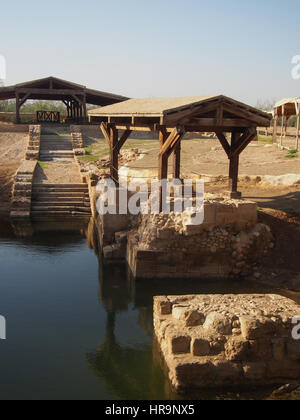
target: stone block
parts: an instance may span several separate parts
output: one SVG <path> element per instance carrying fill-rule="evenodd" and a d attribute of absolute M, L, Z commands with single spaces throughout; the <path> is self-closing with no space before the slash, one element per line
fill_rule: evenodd
<path fill-rule="evenodd" d="M 211 312 L 206 318 L 206 320 L 203 326 L 204 329 L 210 331 L 214 332 L 219 334 L 230 335 L 232 331 L 232 328 L 231 321 L 225 317 L 221 314 L 216 312 Z"/>
<path fill-rule="evenodd" d="M 192 340 L 192 354 L 195 356 L 206 356 L 210 355 L 211 350 L 209 341 L 205 339 L 199 338 L 200 339 L 196 338 Z"/>
<path fill-rule="evenodd" d="M 242 334 L 244 339 L 251 340 L 255 340 L 273 332 L 276 330 L 276 326 L 274 322 L 269 319 L 265 319 L 262 321 L 256 318 L 249 316 L 242 316 L 240 319 Z"/>
<path fill-rule="evenodd" d="M 159 297 L 154 300 L 155 310 L 161 315 L 170 315 L 172 312 L 172 306 L 170 302 L 167 298 L 161 297 Z"/>
<path fill-rule="evenodd" d="M 238 336 L 236 337 L 231 337 L 227 342 L 225 346 L 225 352 L 226 358 L 230 361 L 243 361 L 248 360 L 249 354 L 249 342 L 244 340 L 242 337 Z"/>
<path fill-rule="evenodd" d="M 170 338 L 170 349 L 172 354 L 187 354 L 191 352 L 191 337 L 186 335 L 175 335 Z"/>

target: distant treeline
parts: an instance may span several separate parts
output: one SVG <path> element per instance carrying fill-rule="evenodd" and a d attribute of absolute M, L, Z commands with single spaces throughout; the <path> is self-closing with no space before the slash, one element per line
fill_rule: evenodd
<path fill-rule="evenodd" d="M 27 113 L 32 114 L 38 111 L 55 111 L 63 113 L 66 113 L 66 106 L 62 102 L 56 101 L 28 101 L 23 105 L 21 109 L 21 113 Z M 0 101 L 0 112 L 15 112 L 16 109 L 15 100 L 10 100 L 6 101 Z"/>
<path fill-rule="evenodd" d="M 262 110 L 264 111 L 268 111 L 268 112 L 273 110 L 277 101 L 274 99 L 272 100 L 258 100 L 256 106 L 257 108 Z M 291 127 L 296 127 L 297 125 L 297 119 L 296 114 L 295 116 L 291 116 L 288 120 L 288 126 Z M 282 118 L 280 117 L 278 121 L 278 124 L 282 124 Z"/>
<path fill-rule="evenodd" d="M 66 114 L 67 110 L 66 106 L 60 101 L 46 101 L 39 100 L 35 101 L 27 101 L 21 108 L 21 113 L 35 114 L 38 111 L 52 111 L 61 112 L 61 114 Z M 8 100 L 6 101 L 0 101 L 0 112 L 16 112 L 16 104 L 15 100 Z M 87 105 L 88 110 L 96 107 Z"/>

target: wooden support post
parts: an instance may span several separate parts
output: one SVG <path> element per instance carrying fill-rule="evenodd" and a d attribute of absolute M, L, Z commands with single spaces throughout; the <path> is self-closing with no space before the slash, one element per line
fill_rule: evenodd
<path fill-rule="evenodd" d="M 83 109 L 85 123 L 88 120 L 87 107 L 86 93 L 85 95 L 84 93 L 83 98 Z"/>
<path fill-rule="evenodd" d="M 285 115 L 285 108 L 286 107 L 282 106 L 282 117 L 281 132 L 280 145 L 283 146 L 283 137 L 284 131 Z"/>
<path fill-rule="evenodd" d="M 159 158 L 159 163 L 158 161 L 159 166 L 158 173 L 158 180 L 161 181 L 168 178 L 168 155 L 165 153 L 160 153 Z M 166 130 L 165 128 L 161 128 L 159 132 L 159 140 L 160 152 L 162 152 L 164 144 L 165 144 L 168 138 L 169 134 Z M 161 185 L 159 188 L 159 211 L 162 212 L 163 208 L 163 189 Z"/>
<path fill-rule="evenodd" d="M 16 123 L 19 124 L 20 124 L 20 99 L 19 94 L 20 93 L 16 92 Z"/>
<path fill-rule="evenodd" d="M 238 184 L 239 162 L 239 153 L 238 153 L 231 155 L 230 159 L 229 178 L 229 189 L 230 197 L 234 199 L 240 198 L 241 197 L 241 193 L 237 191 Z M 236 146 L 240 138 L 240 134 L 238 133 L 232 133 L 232 138 L 231 147 L 232 151 Z"/>
<path fill-rule="evenodd" d="M 119 184 L 119 179 L 118 168 L 119 170 L 118 163 L 119 152 L 118 143 L 118 131 L 115 127 L 114 125 L 110 125 L 109 129 L 110 137 L 110 157 L 111 161 L 110 166 L 110 173 L 111 177 L 115 182 L 118 187 Z"/>
<path fill-rule="evenodd" d="M 299 112 L 297 116 L 296 132 L 296 143 L 295 147 L 298 152 L 299 149 L 299 123 L 300 117 Z"/>
<path fill-rule="evenodd" d="M 277 143 L 277 131 L 278 117 L 277 112 L 274 117 L 273 128 L 273 135 L 272 139 L 273 143 Z"/>
<path fill-rule="evenodd" d="M 173 163 L 173 175 L 174 179 L 180 179 L 181 160 L 181 140 L 180 140 L 174 152 Z"/>

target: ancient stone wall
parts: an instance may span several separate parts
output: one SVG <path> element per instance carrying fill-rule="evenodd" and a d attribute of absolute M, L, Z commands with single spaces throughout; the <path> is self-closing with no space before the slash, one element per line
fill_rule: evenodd
<path fill-rule="evenodd" d="M 81 129 L 79 126 L 70 126 L 71 135 L 73 147 L 74 150 L 81 149 L 84 147 L 83 137 Z"/>
<path fill-rule="evenodd" d="M 127 261 L 135 278 L 225 278 L 231 275 L 247 275 L 252 273 L 258 259 L 269 251 L 274 245 L 272 235 L 268 227 L 257 223 L 257 208 L 255 203 L 238 200 L 231 200 L 215 201 L 211 199 L 206 199 L 204 207 L 204 223 L 197 225 L 192 224 L 190 213 L 176 214 L 172 213 L 168 215 L 161 214 L 140 216 L 139 228 L 128 235 Z"/>
<path fill-rule="evenodd" d="M 16 174 L 12 191 L 11 210 L 10 215 L 12 219 L 29 219 L 31 213 L 32 191 L 33 180 L 39 157 L 41 136 L 41 125 L 31 125 L 29 128 L 28 144 L 25 156 L 25 160 L 23 161 Z"/>
<path fill-rule="evenodd" d="M 29 137 L 28 144 L 25 156 L 25 160 L 27 160 L 38 161 L 40 152 L 41 132 L 41 126 L 39 125 L 33 125 L 29 126 Z"/>
<path fill-rule="evenodd" d="M 294 317 L 300 315 L 300 306 L 288 299 L 275 295 L 198 295 L 194 296 L 167 296 L 154 298 L 154 319 L 155 333 L 165 361 L 169 371 L 169 377 L 174 387 L 179 390 L 187 390 L 191 388 L 214 387 L 247 384 L 255 385 L 274 384 L 283 384 L 300 380 L 300 340 L 293 339 L 292 332 L 295 326 L 292 321 Z"/>
<path fill-rule="evenodd" d="M 38 160 L 25 160 L 20 167 L 16 173 L 15 180 L 12 193 L 11 210 L 10 215 L 12 219 L 29 219 L 31 212 L 32 192 L 32 188 L 35 170 L 37 165 Z"/>

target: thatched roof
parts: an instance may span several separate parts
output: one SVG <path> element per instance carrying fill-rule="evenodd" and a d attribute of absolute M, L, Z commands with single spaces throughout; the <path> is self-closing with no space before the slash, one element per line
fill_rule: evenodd
<path fill-rule="evenodd" d="M 129 98 L 122 96 L 96 90 L 90 89 L 85 86 L 81 85 L 55 77 L 46 77 L 48 78 L 39 79 L 18 84 L 11 86 L 0 88 L 0 100 L 14 99 L 17 92 L 24 95 L 31 90 L 31 93 L 28 97 L 28 99 L 38 100 L 63 100 L 72 96 L 72 93 L 81 94 L 85 93 L 88 104 L 103 106 L 126 100 Z"/>
<path fill-rule="evenodd" d="M 157 98 L 131 99 L 124 102 L 92 110 L 88 113 L 91 115 L 110 115 L 119 116 L 123 115 L 152 116 L 159 116 L 163 115 L 169 111 L 179 109 L 186 106 L 194 104 L 194 105 L 202 103 L 210 99 L 218 97 L 216 96 L 198 96 L 196 97 L 166 98 Z"/>
<path fill-rule="evenodd" d="M 115 118 L 119 121 L 131 118 L 148 120 L 153 122 L 156 118 L 161 124 L 186 123 L 188 117 L 195 118 L 197 115 L 205 118 L 214 118 L 219 109 L 223 114 L 224 109 L 224 118 L 230 119 L 237 118 L 241 118 L 241 127 L 244 126 L 245 120 L 249 121 L 256 125 L 268 126 L 271 118 L 267 113 L 222 95 L 214 95 L 212 96 L 203 96 L 176 98 L 161 98 L 131 99 L 123 102 L 89 111 L 89 117 L 95 119 Z M 236 120 L 234 124 L 239 124 Z"/>

